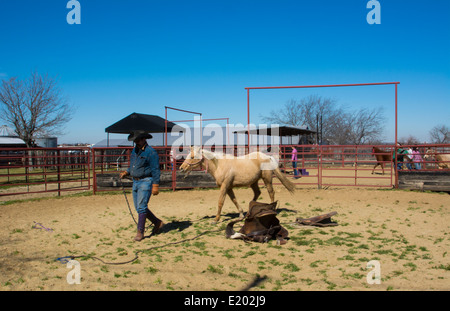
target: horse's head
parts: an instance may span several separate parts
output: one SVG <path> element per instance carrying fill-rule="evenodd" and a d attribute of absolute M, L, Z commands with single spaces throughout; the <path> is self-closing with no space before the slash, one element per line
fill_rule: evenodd
<path fill-rule="evenodd" d="M 426 151 L 425 156 L 424 154 L 424 159 L 427 160 L 429 158 L 433 159 L 434 158 L 435 158 L 436 151 L 434 149 L 430 148 L 429 147 Z"/>
<path fill-rule="evenodd" d="M 200 147 L 191 147 L 191 149 L 188 155 L 185 160 L 180 167 L 180 170 L 185 173 L 188 174 L 195 168 L 200 167 L 203 160 L 202 151 Z"/>

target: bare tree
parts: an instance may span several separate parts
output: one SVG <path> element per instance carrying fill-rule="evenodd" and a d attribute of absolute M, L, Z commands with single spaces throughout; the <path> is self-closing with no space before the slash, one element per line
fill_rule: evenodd
<path fill-rule="evenodd" d="M 433 143 L 442 144 L 446 144 L 450 143 L 450 132 L 449 128 L 445 125 L 440 125 L 433 127 L 429 133 L 431 140 Z"/>
<path fill-rule="evenodd" d="M 379 140 L 383 130 L 382 124 L 385 120 L 382 108 L 368 109 L 363 109 L 353 112 L 347 112 L 345 108 L 337 105 L 336 99 L 324 98 L 316 95 L 312 95 L 299 101 L 291 100 L 286 103 L 284 107 L 277 111 L 272 111 L 270 117 L 263 117 L 263 121 L 282 125 L 305 126 L 314 131 L 322 130 L 322 138 L 332 144 L 363 144 L 373 140 Z M 319 129 L 317 122 L 318 117 L 321 122 L 319 122 Z"/>
<path fill-rule="evenodd" d="M 291 99 L 290 101 L 286 102 L 283 108 L 277 111 L 272 111 L 270 117 L 263 117 L 263 120 L 268 123 L 286 125 L 295 126 L 299 126 L 303 125 L 304 120 L 302 117 L 302 106 L 295 100 Z"/>
<path fill-rule="evenodd" d="M 322 139 L 329 140 L 339 123 L 339 118 L 344 111 L 336 106 L 336 101 L 329 98 L 323 98 L 316 95 L 312 95 L 298 101 L 292 99 L 285 104 L 284 107 L 276 111 L 272 111 L 269 117 L 263 117 L 263 121 L 274 124 L 297 126 L 304 126 L 309 129 L 317 132 L 322 130 Z"/>
<path fill-rule="evenodd" d="M 363 108 L 353 113 L 347 114 L 347 122 L 348 128 L 347 143 L 357 145 L 365 144 L 371 141 L 379 140 L 383 132 L 383 129 L 381 125 L 385 120 L 382 107 L 378 108 L 370 109 Z"/>
<path fill-rule="evenodd" d="M 412 135 L 410 135 L 406 137 L 402 137 L 398 140 L 401 144 L 406 145 L 417 145 L 421 143 L 419 139 L 416 137 Z"/>
<path fill-rule="evenodd" d="M 32 147 L 34 139 L 40 136 L 50 134 L 60 134 L 63 127 L 72 117 L 73 109 L 63 95 L 61 90 L 57 85 L 57 81 L 47 75 L 42 76 L 37 73 L 33 72 L 29 78 L 22 80 L 15 78 L 11 78 L 7 81 L 3 80 L 0 89 L 0 118 L 11 125 L 19 137 L 25 142 L 28 147 Z"/>

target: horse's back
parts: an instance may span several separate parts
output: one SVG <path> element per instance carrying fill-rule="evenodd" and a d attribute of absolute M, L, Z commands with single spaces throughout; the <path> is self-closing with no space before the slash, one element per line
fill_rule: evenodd
<path fill-rule="evenodd" d="M 388 153 L 388 151 L 382 150 L 379 148 L 375 147 L 374 146 L 372 150 L 378 162 L 379 161 L 390 161 L 391 159 L 390 155 L 385 153 Z"/>

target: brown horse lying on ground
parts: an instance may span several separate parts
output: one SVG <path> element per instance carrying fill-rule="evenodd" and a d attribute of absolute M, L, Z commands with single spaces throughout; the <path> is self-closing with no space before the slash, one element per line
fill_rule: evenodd
<path fill-rule="evenodd" d="M 234 230 L 233 225 L 241 220 L 237 220 L 231 221 L 226 228 L 226 237 L 233 239 L 241 239 L 245 241 L 251 241 L 265 243 L 272 239 L 276 239 L 278 245 L 282 245 L 286 243 L 285 239 L 288 237 L 288 231 L 280 225 L 280 222 L 277 218 L 277 211 L 276 213 L 277 202 L 272 202 L 270 204 L 252 201 L 249 204 L 249 211 L 246 216 L 244 224 L 237 234 Z"/>
<path fill-rule="evenodd" d="M 254 152 L 244 156 L 237 157 L 215 153 L 199 148 L 191 147 L 191 152 L 180 167 L 181 170 L 187 173 L 200 166 L 208 171 L 214 178 L 220 189 L 217 214 L 215 218 L 216 223 L 219 221 L 226 194 L 228 195 L 240 213 L 240 218 L 244 217 L 243 211 L 238 203 L 232 188 L 250 186 L 254 193 L 253 201 L 256 201 L 261 193 L 257 182 L 262 179 L 269 193 L 271 202 L 275 202 L 275 193 L 272 184 L 272 174 L 274 173 L 284 186 L 292 193 L 295 191 L 295 185 L 286 178 L 278 168 L 278 164 L 274 158 L 261 152 Z"/>
<path fill-rule="evenodd" d="M 450 154 L 440 154 L 436 153 L 436 150 L 429 148 L 428 148 L 425 155 L 424 156 L 424 160 L 426 160 L 430 158 L 435 160 L 437 162 L 439 169 L 449 168 L 450 166 Z"/>

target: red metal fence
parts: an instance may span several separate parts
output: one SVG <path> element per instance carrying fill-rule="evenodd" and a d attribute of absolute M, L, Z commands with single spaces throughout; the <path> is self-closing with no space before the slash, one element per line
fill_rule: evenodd
<path fill-rule="evenodd" d="M 417 149 L 422 160 L 410 162 L 406 160 L 402 163 L 394 156 L 394 146 L 390 145 L 375 146 L 381 148 L 377 155 L 386 155 L 387 159 L 380 161 L 384 166 L 384 175 L 381 166 L 374 168 L 377 163 L 376 156 L 373 152 L 373 146 L 362 145 L 358 146 L 281 145 L 279 149 L 274 148 L 270 150 L 272 155 L 278 157 L 280 168 L 298 186 L 316 186 L 320 188 L 331 186 L 348 187 L 352 186 L 364 187 L 390 188 L 395 187 L 398 179 L 396 167 L 401 166 L 400 170 L 435 171 L 450 170 L 450 161 L 441 155 L 450 156 L 450 144 L 434 145 L 426 145 L 402 146 L 403 150 L 409 147 Z M 117 173 L 129 167 L 129 158 L 132 148 L 128 147 L 116 148 L 108 148 L 39 148 L 29 149 L 5 148 L 0 150 L 0 196 L 48 192 L 57 192 L 59 196 L 64 191 L 91 190 L 95 192 L 103 190 L 97 188 L 97 176 L 100 174 Z M 171 147 L 155 147 L 160 157 L 160 167 L 166 176 L 171 176 L 171 184 L 164 187 L 175 190 L 181 187 L 177 182 L 178 169 L 189 151 L 187 148 L 181 152 L 182 157 L 178 160 L 171 156 Z M 234 155 L 245 154 L 246 146 L 232 148 Z M 293 146 L 297 151 L 296 169 L 293 164 L 292 155 Z M 427 151 L 432 154 L 436 153 L 442 157 L 432 156 L 425 158 Z M 295 169 L 299 172 L 298 178 L 294 175 Z M 417 163 L 421 166 L 416 168 Z"/>
<path fill-rule="evenodd" d="M 62 191 L 66 191 L 89 190 L 91 187 L 90 148 L 0 148 L 0 196 L 9 195 L 14 195 L 49 192 L 57 192 L 59 196 Z"/>

